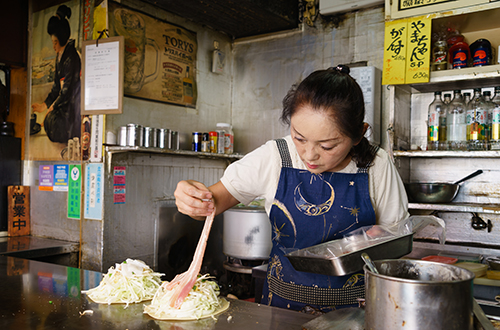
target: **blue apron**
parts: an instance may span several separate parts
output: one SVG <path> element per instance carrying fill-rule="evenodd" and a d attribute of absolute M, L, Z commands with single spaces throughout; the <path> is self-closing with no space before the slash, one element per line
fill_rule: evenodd
<path fill-rule="evenodd" d="M 296 271 L 284 255 L 292 250 L 305 248 L 328 241 L 341 238 L 347 233 L 361 227 L 375 224 L 375 214 L 369 195 L 367 168 L 358 168 L 357 173 L 343 173 L 325 172 L 321 174 L 314 174 L 308 171 L 293 168 L 286 141 L 282 139 L 276 140 L 282 161 L 282 166 L 276 195 L 269 216 L 272 228 L 272 248 L 261 303 L 296 310 L 309 306 L 326 312 L 337 308 L 357 305 L 357 298 L 364 298 L 364 276 L 362 272 L 341 276 L 332 276 Z"/>

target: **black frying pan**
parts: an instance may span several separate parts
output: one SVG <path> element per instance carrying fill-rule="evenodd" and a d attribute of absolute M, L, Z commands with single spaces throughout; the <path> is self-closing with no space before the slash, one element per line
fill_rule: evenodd
<path fill-rule="evenodd" d="M 455 198 L 458 193 L 461 183 L 479 175 L 484 172 L 482 170 L 478 170 L 454 183 L 411 183 L 405 184 L 406 191 L 410 202 L 423 203 L 449 203 Z"/>

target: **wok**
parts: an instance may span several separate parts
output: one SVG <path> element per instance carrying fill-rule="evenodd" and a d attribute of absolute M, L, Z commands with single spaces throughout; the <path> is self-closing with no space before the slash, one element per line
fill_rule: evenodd
<path fill-rule="evenodd" d="M 423 203 L 449 203 L 455 198 L 458 193 L 461 183 L 479 175 L 484 172 L 482 170 L 478 170 L 454 183 L 409 183 L 404 185 L 410 202 Z"/>

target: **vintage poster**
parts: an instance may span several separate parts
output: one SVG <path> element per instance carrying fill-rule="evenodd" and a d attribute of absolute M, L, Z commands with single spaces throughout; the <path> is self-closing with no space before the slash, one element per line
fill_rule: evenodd
<path fill-rule="evenodd" d="M 125 37 L 124 82 L 124 94 L 128 96 L 169 103 L 195 108 L 197 96 L 196 75 L 196 67 L 197 45 L 196 33 L 151 17 L 134 10 L 122 6 L 113 2 L 109 2 L 108 7 L 110 36 L 121 36 Z"/>
<path fill-rule="evenodd" d="M 81 39 L 84 16 L 82 12 L 82 3 L 78 0 L 74 0 L 33 13 L 32 45 L 31 108 L 29 150 L 29 160 L 68 160 L 68 141 L 79 143 L 81 132 L 80 101 Z"/>

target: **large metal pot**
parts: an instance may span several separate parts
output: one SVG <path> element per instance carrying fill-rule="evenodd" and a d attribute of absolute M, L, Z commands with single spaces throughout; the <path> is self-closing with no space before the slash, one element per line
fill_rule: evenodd
<path fill-rule="evenodd" d="M 380 260 L 374 262 L 380 274 L 373 273 L 364 265 L 365 277 L 365 297 L 366 301 L 365 314 L 365 330 L 378 329 L 404 329 L 408 330 L 423 329 L 473 330 L 473 284 L 474 274 L 470 271 L 456 266 L 419 260 L 401 260 Z"/>
<path fill-rule="evenodd" d="M 271 238 L 271 227 L 269 219 L 263 207 L 253 206 L 246 207 L 240 206 L 229 209 L 223 213 L 223 253 L 228 256 L 240 259 L 249 260 L 260 260 L 268 259 L 272 247 Z"/>
<path fill-rule="evenodd" d="M 449 203 L 455 198 L 459 191 L 460 185 L 463 181 L 470 179 L 482 173 L 482 170 L 478 170 L 473 173 L 453 183 L 408 183 L 404 185 L 410 202 L 423 203 Z"/>

